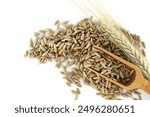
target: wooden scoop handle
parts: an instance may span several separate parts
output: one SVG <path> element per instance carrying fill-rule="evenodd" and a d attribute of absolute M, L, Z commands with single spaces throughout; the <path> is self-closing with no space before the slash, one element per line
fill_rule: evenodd
<path fill-rule="evenodd" d="M 150 94 L 150 81 L 145 79 L 142 86 L 141 85 L 141 89 Z"/>

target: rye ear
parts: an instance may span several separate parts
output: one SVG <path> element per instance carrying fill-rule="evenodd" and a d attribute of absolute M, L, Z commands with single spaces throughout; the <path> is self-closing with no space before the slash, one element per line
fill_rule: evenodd
<path fill-rule="evenodd" d="M 121 25 L 115 21 L 103 7 L 100 2 L 100 0 L 73 0 L 76 5 L 80 9 L 88 16 L 92 16 L 94 19 L 98 20 L 103 28 L 110 37 L 111 41 L 123 51 L 124 51 L 126 55 L 130 58 L 132 62 L 138 66 L 141 70 L 144 76 L 149 80 L 150 80 L 150 64 L 149 66 L 148 62 L 143 54 L 132 42 L 130 38 L 132 38 L 127 36 L 123 33 L 122 29 L 123 29 Z"/>

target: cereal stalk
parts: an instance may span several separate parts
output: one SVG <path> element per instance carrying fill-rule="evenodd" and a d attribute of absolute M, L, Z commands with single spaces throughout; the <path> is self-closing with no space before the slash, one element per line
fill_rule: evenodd
<path fill-rule="evenodd" d="M 119 29 L 122 28 L 120 24 L 113 19 L 106 11 L 102 6 L 98 0 L 76 0 L 75 2 L 78 7 L 85 13 L 90 16 L 92 16 L 96 19 L 99 20 L 101 25 L 108 34 L 110 37 L 111 41 L 123 51 L 124 51 L 127 56 L 131 59 L 133 63 L 137 65 L 141 70 L 143 74 L 146 78 L 150 80 L 150 65 L 149 65 L 147 60 L 146 59 L 143 55 L 141 51 L 134 46 L 131 42 L 130 40 L 129 42 L 129 37 L 125 36 L 125 34 Z"/>

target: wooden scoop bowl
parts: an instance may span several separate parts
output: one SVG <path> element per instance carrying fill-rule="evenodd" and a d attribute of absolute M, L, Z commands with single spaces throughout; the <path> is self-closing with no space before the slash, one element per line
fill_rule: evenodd
<path fill-rule="evenodd" d="M 113 54 L 102 48 L 97 46 L 93 46 L 93 49 L 97 51 L 102 51 L 116 60 L 119 61 L 125 65 L 129 68 L 133 69 L 134 71 L 134 75 L 132 77 L 130 82 L 126 84 L 122 84 L 116 81 L 112 80 L 112 79 L 105 76 L 101 74 L 95 70 L 91 68 L 87 67 L 90 71 L 94 72 L 97 76 L 102 76 L 100 77 L 104 78 L 109 81 L 127 90 L 131 90 L 140 88 L 141 89 L 150 94 L 150 81 L 145 79 L 143 76 L 142 72 L 141 72 L 140 68 L 133 64 Z"/>

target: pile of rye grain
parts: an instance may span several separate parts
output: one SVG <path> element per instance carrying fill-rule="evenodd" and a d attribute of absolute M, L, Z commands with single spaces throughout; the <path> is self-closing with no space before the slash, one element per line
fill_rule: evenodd
<path fill-rule="evenodd" d="M 63 74 L 63 78 L 66 80 L 66 84 L 71 87 L 74 83 L 78 88 L 76 90 L 72 90 L 72 93 L 76 95 L 76 100 L 80 92 L 79 88 L 85 85 L 90 86 L 97 90 L 97 94 L 107 99 L 121 99 L 120 96 L 126 97 L 130 97 L 133 99 L 142 99 L 141 94 L 137 90 L 127 91 L 104 79 L 98 76 L 94 73 L 88 70 L 87 67 L 91 67 L 99 72 L 104 75 L 112 78 L 112 79 L 122 83 L 126 83 L 130 81 L 130 78 L 134 72 L 133 70 L 129 70 L 125 65 L 115 60 L 102 52 L 94 51 L 92 48 L 93 44 L 103 48 L 120 57 L 126 60 L 131 62 L 131 60 L 115 45 L 110 41 L 110 36 L 104 31 L 99 22 L 95 21 L 91 18 L 86 18 L 75 24 L 71 24 L 67 21 L 61 22 L 57 21 L 55 22 L 56 30 L 53 30 L 49 28 L 39 31 L 34 34 L 34 38 L 30 40 L 30 48 L 26 51 L 25 56 L 38 59 L 40 63 L 44 63 L 48 62 L 52 60 L 56 60 L 56 67 L 64 69 L 60 72 Z M 139 37 L 135 35 L 130 34 L 125 31 L 127 36 L 132 36 L 134 40 L 132 40 L 136 45 L 139 49 L 143 42 L 140 42 Z"/>

